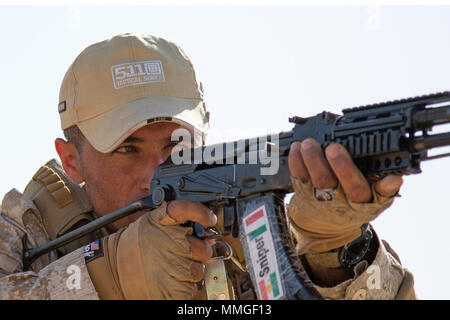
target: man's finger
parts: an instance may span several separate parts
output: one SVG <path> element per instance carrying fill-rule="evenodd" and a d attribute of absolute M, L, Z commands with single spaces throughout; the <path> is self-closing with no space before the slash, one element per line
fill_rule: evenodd
<path fill-rule="evenodd" d="M 403 183 L 403 179 L 401 176 L 389 175 L 380 180 L 376 182 L 375 187 L 376 192 L 382 196 L 387 197 L 392 197 L 396 195 L 399 191 Z"/>
<path fill-rule="evenodd" d="M 291 146 L 289 152 L 288 159 L 288 163 L 290 171 L 291 176 L 297 179 L 300 179 L 304 183 L 309 182 L 310 178 L 308 171 L 304 163 L 301 152 L 301 143 L 296 141 Z"/>
<path fill-rule="evenodd" d="M 323 189 L 332 188 L 336 187 L 338 182 L 324 156 L 321 148 L 319 144 L 313 139 L 305 139 L 301 144 L 301 152 L 304 163 L 306 167 L 311 178 L 312 183 L 316 189 Z"/>
<path fill-rule="evenodd" d="M 207 240 L 202 240 L 198 238 L 191 236 L 186 236 L 187 240 L 189 241 L 192 254 L 192 258 L 193 260 L 205 263 L 212 257 L 213 251 L 210 242 Z"/>
<path fill-rule="evenodd" d="M 326 148 L 325 153 L 330 165 L 337 177 L 348 199 L 354 202 L 361 203 L 371 202 L 372 197 L 371 190 L 369 184 L 361 172 L 356 166 L 345 148 L 338 144 L 331 144 Z"/>
<path fill-rule="evenodd" d="M 190 267 L 190 270 L 192 275 L 195 282 L 199 282 L 200 281 L 204 278 L 205 272 L 205 265 L 201 263 L 197 262 L 193 262 Z"/>
<path fill-rule="evenodd" d="M 169 203 L 167 208 L 167 212 L 170 217 L 177 221 L 181 224 L 187 221 L 197 222 L 206 227 L 214 226 L 217 222 L 217 217 L 212 210 L 207 207 L 201 203 L 183 199 L 175 200 Z"/>

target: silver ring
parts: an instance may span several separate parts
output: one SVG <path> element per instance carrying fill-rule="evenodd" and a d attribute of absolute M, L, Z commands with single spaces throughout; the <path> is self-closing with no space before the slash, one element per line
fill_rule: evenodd
<path fill-rule="evenodd" d="M 330 201 L 334 199 L 334 191 L 337 189 L 335 188 L 317 189 L 315 187 L 315 198 L 319 201 Z"/>

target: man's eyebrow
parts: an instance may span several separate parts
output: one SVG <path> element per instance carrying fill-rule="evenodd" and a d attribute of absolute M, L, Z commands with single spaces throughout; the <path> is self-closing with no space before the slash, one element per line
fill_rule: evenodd
<path fill-rule="evenodd" d="M 143 142 L 143 139 L 135 137 L 136 136 L 130 136 L 126 138 L 122 143 L 138 143 Z M 182 141 L 171 140 L 173 139 L 171 138 L 173 137 L 169 136 L 165 138 L 163 142 L 166 144 L 176 144 L 180 142 Z M 192 144 L 192 141 L 191 142 Z"/>
<path fill-rule="evenodd" d="M 167 137 L 166 141 L 164 142 L 167 144 L 178 144 L 182 142 L 186 142 L 182 139 L 181 139 L 177 141 L 176 139 L 172 140 L 172 137 Z M 193 138 L 190 139 L 192 140 L 188 142 L 192 145 L 194 144 L 194 142 Z"/>
<path fill-rule="evenodd" d="M 131 136 L 127 138 L 121 143 L 135 143 L 142 142 L 142 139 L 132 136 Z"/>

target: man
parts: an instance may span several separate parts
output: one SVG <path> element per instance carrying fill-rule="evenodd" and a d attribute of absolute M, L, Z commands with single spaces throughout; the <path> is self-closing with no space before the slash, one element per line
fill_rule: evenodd
<path fill-rule="evenodd" d="M 123 34 L 89 46 L 76 58 L 63 79 L 58 108 L 66 140 L 56 138 L 55 145 L 63 170 L 54 159 L 39 169 L 22 194 L 13 188 L 2 200 L 0 223 L 0 297 L 7 299 L 186 299 L 205 297 L 202 283 L 205 273 L 205 265 L 212 256 L 212 242 L 194 237 L 191 228 L 181 225 L 187 221 L 195 221 L 206 227 L 219 225 L 218 217 L 204 205 L 186 200 L 171 201 L 150 212 L 142 211 L 124 218 L 93 234 L 40 257 L 30 267 L 30 271 L 24 270 L 22 258 L 25 247 L 37 247 L 82 225 L 148 195 L 151 178 L 157 167 L 169 157 L 175 142 L 171 140 L 172 131 L 179 128 L 206 133 L 209 125 L 209 115 L 204 104 L 202 91 L 191 62 L 177 45 L 158 37 Z M 324 154 L 315 140 L 307 139 L 292 145 L 289 156 L 289 166 L 295 191 L 288 210 L 292 232 L 297 244 L 296 249 L 318 291 L 327 299 L 402 299 L 415 297 L 411 273 L 401 266 L 398 257 L 386 243 L 380 241 L 369 223 L 391 204 L 402 183 L 401 177 L 389 176 L 370 186 L 343 147 L 337 144 L 329 145 Z M 228 266 L 231 296 L 239 299 L 256 298 L 255 289 L 248 283 L 248 274 Z M 364 237 L 368 246 L 355 258 L 339 258 L 340 254 L 356 249 Z M 237 261 L 242 261 L 239 245 L 233 241 Z M 203 135 L 193 143 L 198 146 L 203 142 Z"/>

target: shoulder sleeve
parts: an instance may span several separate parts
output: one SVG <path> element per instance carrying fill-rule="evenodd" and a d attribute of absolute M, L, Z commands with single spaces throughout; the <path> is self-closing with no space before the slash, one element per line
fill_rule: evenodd
<path fill-rule="evenodd" d="M 0 299 L 99 299 L 88 273 L 82 248 L 76 250 L 58 260 L 55 252 L 44 255 L 37 259 L 31 266 L 31 271 L 23 272 L 23 264 L 22 260 L 23 250 L 23 237 L 27 234 L 27 246 L 36 247 L 46 243 L 49 239 L 41 220 L 40 213 L 28 197 L 14 189 L 6 194 L 1 205 L 0 220 Z"/>
<path fill-rule="evenodd" d="M 83 247 L 72 252 L 53 262 L 38 272 L 29 271 L 11 274 L 0 278 L 0 299 L 16 299 L 57 300 L 97 300 L 98 296 L 90 278 L 88 272 L 84 259 Z"/>

